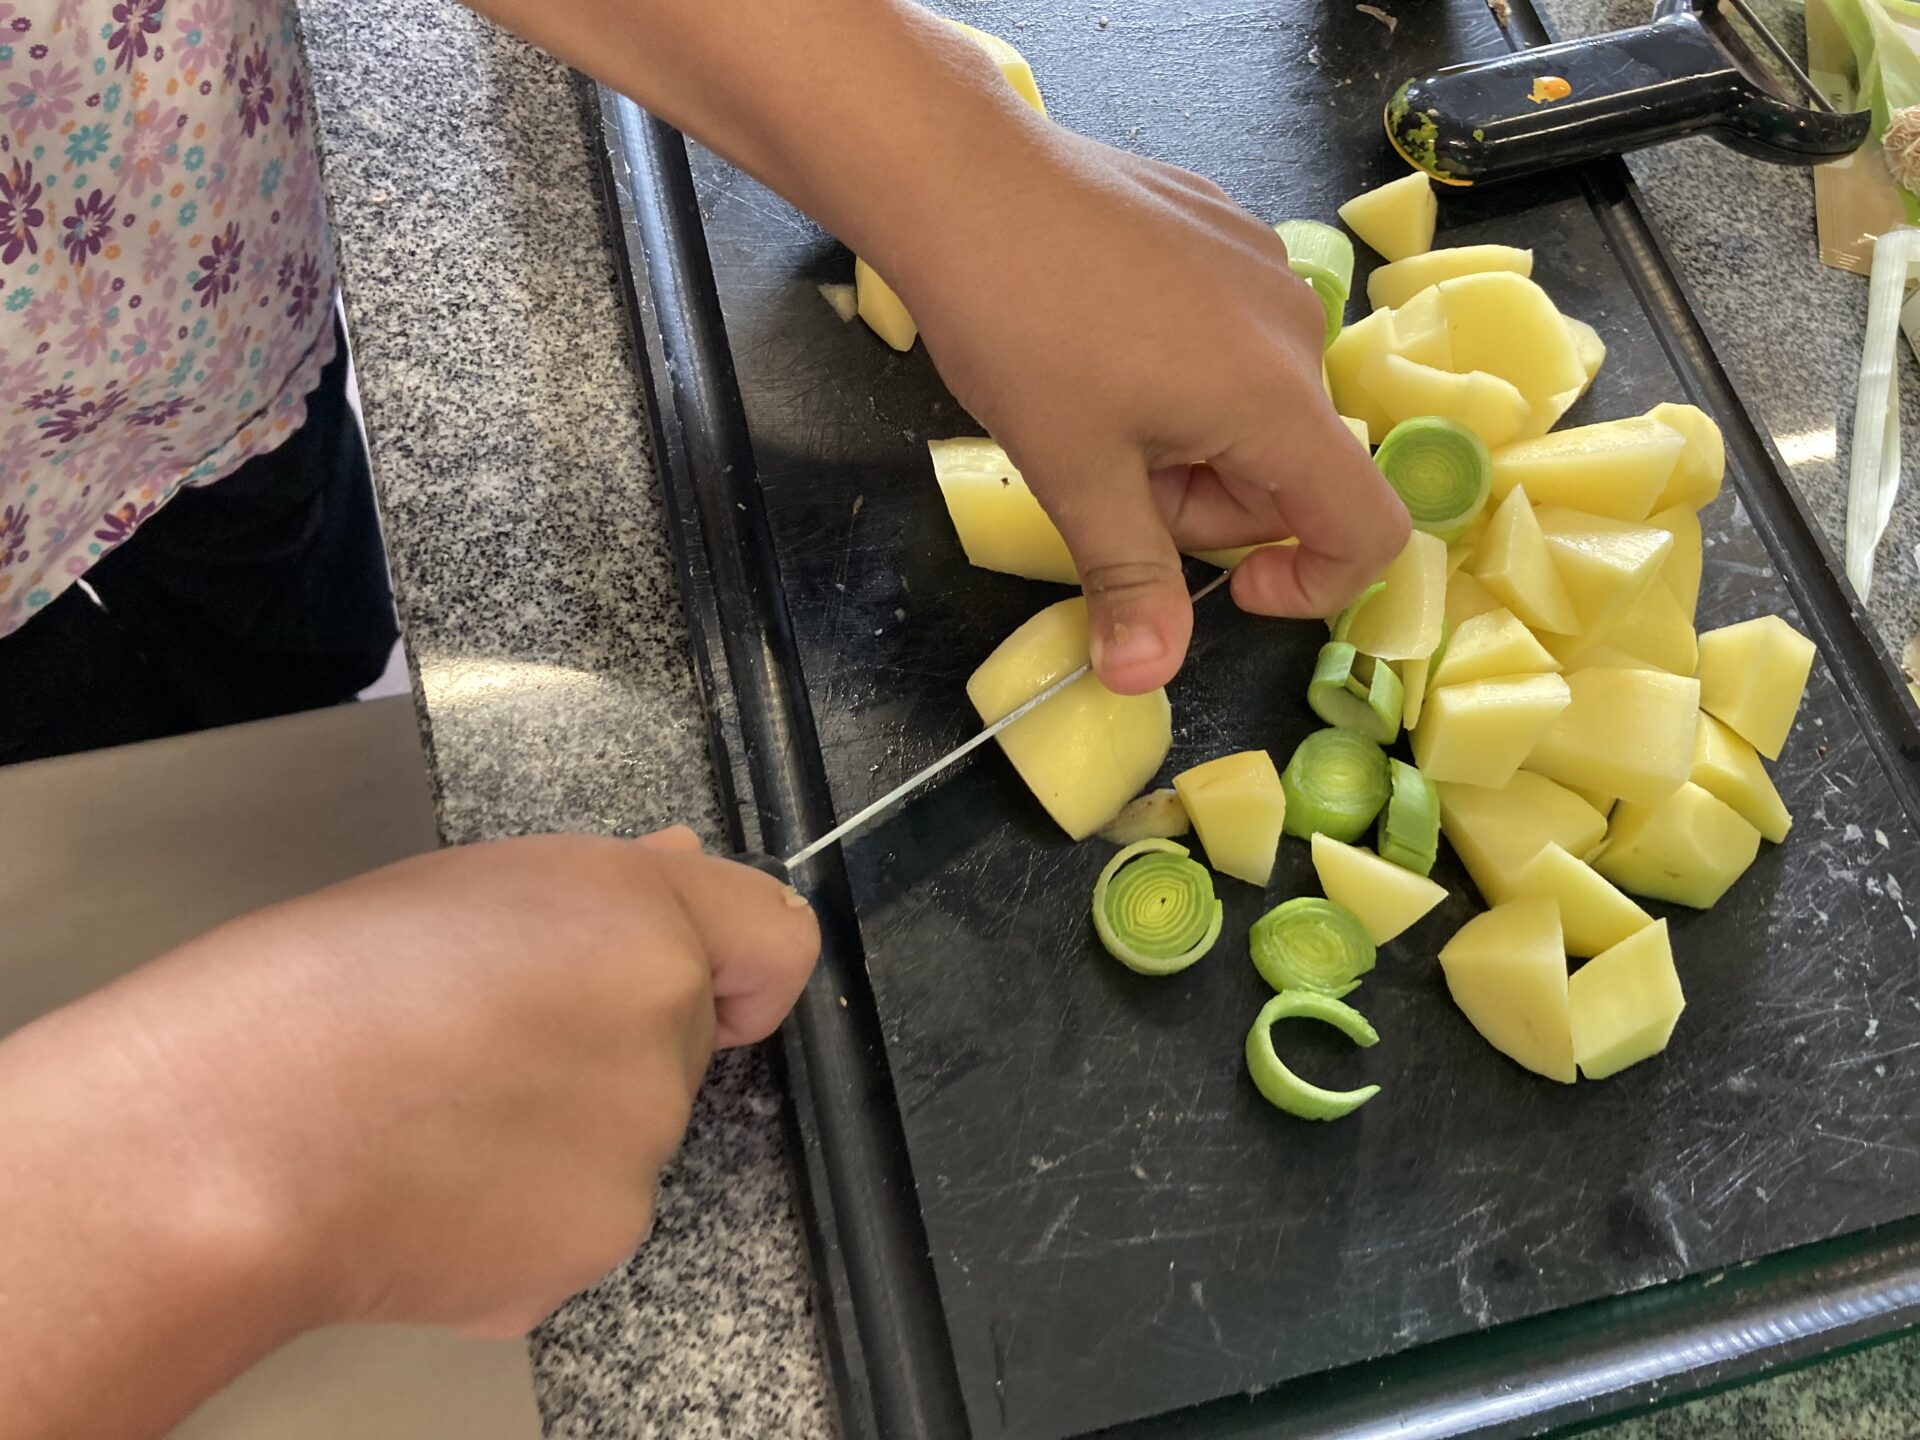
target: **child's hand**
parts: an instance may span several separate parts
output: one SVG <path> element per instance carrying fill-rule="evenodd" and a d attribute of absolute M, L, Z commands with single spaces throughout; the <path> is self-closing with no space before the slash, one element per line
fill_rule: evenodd
<path fill-rule="evenodd" d="M 563 1299 L 622 1263 L 648 1233 L 657 1173 L 678 1145 L 713 1046 L 746 1043 L 770 1034 L 800 992 L 820 943 L 812 914 L 791 890 L 756 872 L 703 854 L 686 831 L 642 841 L 549 837 L 467 847 L 407 861 L 229 924 L 22 1036 L 48 1066 L 84 1052 L 83 1074 L 134 1064 L 150 1115 L 125 1117 L 183 1170 L 265 1231 L 263 1250 L 280 1258 L 259 1278 L 302 1295 L 305 1321 L 434 1321 L 498 1336 L 523 1333 Z M 188 1204 L 135 1153 L 118 1157 L 122 1174 L 155 1185 L 155 1202 Z"/>
<path fill-rule="evenodd" d="M 1285 248 L 1269 226 L 1237 207 L 1214 185 L 1186 172 L 1097 144 L 1035 121 L 983 166 L 948 213 L 917 217 L 916 237 L 899 243 L 894 282 L 953 392 L 1009 452 L 1069 542 L 1091 603 L 1094 662 L 1110 688 L 1131 693 L 1162 685 L 1182 663 L 1192 623 L 1178 552 L 1299 536 L 1299 546 L 1259 551 L 1239 567 L 1231 583 L 1237 603 L 1259 613 L 1317 617 L 1339 611 L 1401 550 L 1409 530 L 1405 508 L 1337 417 L 1321 383 L 1324 313 L 1311 291 L 1287 270 Z"/>

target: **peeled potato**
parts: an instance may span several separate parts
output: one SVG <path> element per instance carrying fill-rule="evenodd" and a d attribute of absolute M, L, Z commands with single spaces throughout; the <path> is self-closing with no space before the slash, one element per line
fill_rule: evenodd
<path fill-rule="evenodd" d="M 1650 924 L 1594 958 L 1573 975 L 1569 983 L 1569 1005 L 1575 1056 L 1582 1073 L 1590 1080 L 1603 1079 L 1665 1050 L 1686 1003 L 1673 959 L 1665 920 Z"/>
<path fill-rule="evenodd" d="M 1802 700 L 1815 655 L 1815 646 L 1779 616 L 1764 616 L 1704 633 L 1699 638 L 1700 706 L 1724 722 L 1769 759 L 1778 759 Z"/>
<path fill-rule="evenodd" d="M 1338 208 L 1339 217 L 1359 238 L 1390 261 L 1401 261 L 1430 249 L 1437 216 L 1437 202 L 1428 178 L 1418 171 L 1355 197 Z"/>
<path fill-rule="evenodd" d="M 999 445 L 985 438 L 958 438 L 927 442 L 937 481 L 968 561 L 979 567 L 1030 578 L 1078 585 L 1077 569 L 1061 535 Z"/>
<path fill-rule="evenodd" d="M 1567 1084 L 1577 1080 L 1568 996 L 1568 973 L 1558 911 L 1552 900 L 1524 899 L 1501 904 L 1466 923 L 1439 953 L 1450 994 L 1472 1025 L 1493 1047 L 1533 1072 Z"/>
<path fill-rule="evenodd" d="M 1162 765 L 1171 744 L 1171 711 L 1164 688 L 1139 696 L 1116 696 L 1089 673 L 1001 732 L 997 741 L 1017 771 L 1056 822 L 1075 840 L 1083 839 L 1114 819 Z M 1085 597 L 1074 597 L 1045 608 L 1009 635 L 968 680 L 967 693 L 984 723 L 991 724 L 1089 660 L 1088 623 Z"/>

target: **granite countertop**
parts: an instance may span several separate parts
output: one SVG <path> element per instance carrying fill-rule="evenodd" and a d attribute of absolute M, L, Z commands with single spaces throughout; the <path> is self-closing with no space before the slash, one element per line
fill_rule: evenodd
<path fill-rule="evenodd" d="M 401 609 L 413 653 L 446 839 L 467 841 L 539 830 L 624 831 L 684 820 L 715 840 L 721 826 L 622 309 L 612 239 L 592 168 L 596 133 L 584 93 L 564 69 L 444 0 L 302 0 L 351 329 Z M 551 1437 L 830 1436 L 835 1430 L 776 1093 L 764 1056 L 725 1057 L 702 1095 L 684 1151 L 665 1176 L 655 1235 L 632 1265 L 557 1314 L 532 1341 L 541 1402 Z M 1866 284 L 1811 262 L 1811 192 L 1805 173 L 1759 166 L 1701 141 L 1672 146 L 1638 164 L 1647 197 L 1757 417 L 1772 430 L 1818 518 L 1836 538 L 1843 512 L 1845 439 L 1831 439 L 1836 416 L 1848 416 Z M 1891 1435 L 1920 1410 L 1920 1339 L 1855 1356 L 1602 1432 L 1621 1440 L 1844 1440 Z M 1895 651 L 1920 618 L 1920 491 L 1910 487 L 1883 555 L 1873 614 Z M 1643 19 L 1646 0 L 1548 0 L 1547 10 L 1568 31 Z M 1910 403 L 1920 379 L 1904 367 Z"/>

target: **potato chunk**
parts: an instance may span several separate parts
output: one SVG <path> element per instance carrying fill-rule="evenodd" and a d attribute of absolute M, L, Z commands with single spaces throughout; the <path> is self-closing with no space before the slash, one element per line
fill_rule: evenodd
<path fill-rule="evenodd" d="M 1559 909 L 1567 954 L 1581 957 L 1598 955 L 1652 922 L 1650 915 L 1585 862 L 1551 841 L 1515 873 L 1508 890 L 1510 898 L 1542 898 L 1554 901 Z"/>
<path fill-rule="evenodd" d="M 1483 371 L 1455 373 L 1414 362 L 1395 352 L 1373 356 L 1359 370 L 1360 383 L 1382 407 L 1393 424 L 1415 417 L 1438 416 L 1456 421 L 1474 432 L 1489 448 L 1506 445 L 1520 434 L 1530 415 L 1530 406 L 1519 390 L 1508 381 Z"/>
<path fill-rule="evenodd" d="M 1699 638 L 1699 676 L 1702 708 L 1723 721 L 1769 759 L 1778 759 L 1803 697 L 1815 655 L 1814 644 L 1776 615 L 1760 617 L 1703 633 Z"/>
<path fill-rule="evenodd" d="M 1571 698 L 1525 761 L 1525 768 L 1565 784 L 1647 804 L 1656 804 L 1684 783 L 1692 765 L 1700 687 L 1697 681 L 1655 670 L 1586 668 L 1565 677 Z"/>
<path fill-rule="evenodd" d="M 928 441 L 936 479 L 968 561 L 982 568 L 1035 579 L 1078 585 L 1077 569 L 1057 528 L 1000 446 L 986 438 L 961 438 Z"/>
<path fill-rule="evenodd" d="M 1654 806 L 1621 801 L 1611 817 L 1606 845 L 1594 863 L 1598 872 L 1631 894 L 1706 909 L 1716 903 L 1756 858 L 1761 837 L 1758 830 L 1727 805 L 1691 781 Z"/>
<path fill-rule="evenodd" d="M 1572 602 L 1581 635 L 1597 638 L 1657 580 L 1674 541 L 1665 530 L 1560 507 L 1540 506 L 1535 514 L 1554 566 Z"/>
<path fill-rule="evenodd" d="M 1514 876 L 1549 842 L 1577 857 L 1588 858 L 1606 839 L 1607 821 L 1595 808 L 1564 786 L 1523 770 L 1499 789 L 1440 782 L 1436 786 L 1440 802 L 1443 834 L 1461 859 L 1482 896 L 1491 906 L 1510 897 Z"/>
<path fill-rule="evenodd" d="M 1683 505 L 1664 508 L 1648 518 L 1648 525 L 1665 530 L 1674 537 L 1674 546 L 1662 568 L 1662 579 L 1680 605 L 1690 625 L 1694 623 L 1704 567 L 1703 535 L 1697 512 Z"/>
<path fill-rule="evenodd" d="M 1509 610 L 1499 608 L 1464 620 L 1451 633 L 1441 662 L 1431 677 L 1435 687 L 1503 677 L 1560 672 L 1561 664 Z"/>
<path fill-rule="evenodd" d="M 1673 958 L 1665 920 L 1650 924 L 1598 956 L 1573 974 L 1569 983 L 1569 1006 L 1576 1063 L 1589 1080 L 1603 1079 L 1665 1050 L 1686 1003 Z"/>
<path fill-rule="evenodd" d="M 1430 249 L 1437 215 L 1437 202 L 1427 176 L 1418 171 L 1354 197 L 1338 208 L 1339 218 L 1363 241 L 1389 261 L 1401 261 Z"/>
<path fill-rule="evenodd" d="M 1400 867 L 1365 848 L 1353 846 L 1318 832 L 1311 836 L 1312 860 L 1326 898 L 1351 910 L 1358 917 L 1376 946 L 1393 940 L 1445 900 L 1448 891 L 1433 880 Z"/>
<path fill-rule="evenodd" d="M 1519 388 L 1532 410 L 1524 435 L 1545 434 L 1561 411 L 1550 404 L 1555 396 L 1569 392 L 1576 397 L 1589 378 L 1562 317 L 1544 291 L 1531 280 L 1508 272 L 1486 272 L 1445 281 L 1435 288 L 1447 315 L 1451 358 L 1447 368 L 1463 372 L 1478 370 L 1497 375 Z"/>
<path fill-rule="evenodd" d="M 1073 840 L 1083 839 L 1111 821 L 1162 765 L 1171 743 L 1171 712 L 1164 688 L 1138 696 L 1116 696 L 1089 673 L 1000 733 L 997 742 L 1049 814 Z M 1009 635 L 968 680 L 967 693 L 984 723 L 991 724 L 1089 660 L 1088 624 L 1085 598 L 1075 596 L 1042 610 Z"/>
<path fill-rule="evenodd" d="M 1516 484 L 1524 486 L 1536 504 L 1562 506 L 1616 519 L 1641 522 L 1653 511 L 1654 502 L 1685 444 L 1682 434 L 1668 426 L 1643 417 L 1603 422 L 1560 431 L 1517 442 L 1493 454 L 1492 493 L 1503 498 Z"/>
<path fill-rule="evenodd" d="M 1430 690 L 1411 743 L 1417 766 L 1429 779 L 1496 787 L 1506 785 L 1571 701 L 1568 685 L 1558 674 L 1542 674 L 1475 681 Z"/>
<path fill-rule="evenodd" d="M 1265 886 L 1271 875 L 1286 814 L 1286 796 L 1273 760 L 1265 750 L 1253 750 L 1222 756 L 1176 775 L 1173 784 L 1214 869 L 1257 886 Z"/>
<path fill-rule="evenodd" d="M 1576 1073 L 1568 994 L 1568 973 L 1558 911 L 1551 900 L 1525 899 L 1501 904 L 1468 922 L 1442 949 L 1439 956 L 1452 999 L 1490 1045 L 1531 1071 L 1563 1083 L 1575 1083 Z"/>
<path fill-rule="evenodd" d="M 904 352 L 912 349 L 917 339 L 917 326 L 896 293 L 864 259 L 855 258 L 855 284 L 858 314 L 871 330 L 896 351 Z"/>
<path fill-rule="evenodd" d="M 1736 811 L 1772 843 L 1784 841 L 1793 820 L 1753 746 L 1718 719 L 1703 711 L 1699 718 L 1694 762 L 1689 779 Z"/>
<path fill-rule="evenodd" d="M 1353 617 L 1346 639 L 1362 654 L 1390 660 L 1427 658 L 1439 646 L 1445 609 L 1447 547 L 1442 541 L 1430 533 L 1413 529 L 1404 548 L 1381 577 L 1386 589 L 1361 605 Z"/>
<path fill-rule="evenodd" d="M 1578 633 L 1580 626 L 1573 602 L 1559 574 L 1524 487 L 1516 486 L 1496 508 L 1468 566 L 1478 580 L 1524 623 L 1534 629 L 1566 634 Z"/>
<path fill-rule="evenodd" d="M 1531 278 L 1533 262 L 1533 251 L 1499 244 L 1481 244 L 1433 250 L 1379 267 L 1370 274 L 1367 285 L 1368 303 L 1375 308 L 1398 308 L 1420 292 L 1440 282 L 1467 274 L 1501 270 Z"/>
<path fill-rule="evenodd" d="M 1654 510 L 1676 505 L 1685 505 L 1697 511 L 1717 497 L 1723 483 L 1725 460 L 1723 437 L 1714 421 L 1697 407 L 1690 404 L 1664 403 L 1648 411 L 1648 417 L 1681 432 L 1686 442 L 1673 470 L 1654 503 Z"/>

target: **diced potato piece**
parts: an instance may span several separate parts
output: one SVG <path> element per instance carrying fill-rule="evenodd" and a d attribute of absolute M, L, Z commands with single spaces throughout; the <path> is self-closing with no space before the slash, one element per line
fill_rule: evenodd
<path fill-rule="evenodd" d="M 1524 623 L 1534 629 L 1572 634 L 1580 629 L 1572 600 L 1556 567 L 1524 487 L 1516 486 L 1496 509 L 1470 564 L 1475 577 Z"/>
<path fill-rule="evenodd" d="M 1271 876 L 1286 812 L 1286 797 L 1275 764 L 1266 750 L 1251 750 L 1223 756 L 1187 770 L 1174 777 L 1174 787 L 1193 824 L 1213 868 L 1257 886 L 1264 886 Z"/>
<path fill-rule="evenodd" d="M 1656 804 L 1684 782 L 1691 769 L 1700 687 L 1697 681 L 1655 670 L 1588 668 L 1565 676 L 1572 702 L 1561 711 L 1525 761 L 1525 768 L 1567 785 L 1589 789 L 1645 804 Z"/>
<path fill-rule="evenodd" d="M 1448 576 L 1445 617 L 1448 628 L 1456 630 L 1469 618 L 1503 608 L 1500 598 L 1487 589 L 1469 569 L 1457 568 Z"/>
<path fill-rule="evenodd" d="M 1342 415 L 1338 417 L 1362 447 L 1371 448 L 1371 443 L 1370 429 L 1366 422 L 1355 417 L 1347 415 Z"/>
<path fill-rule="evenodd" d="M 982 568 L 1037 579 L 1077 585 L 1080 579 L 1062 536 L 1000 446 L 987 438 L 958 438 L 927 442 L 937 481 L 968 561 Z"/>
<path fill-rule="evenodd" d="M 1673 428 L 1686 437 L 1686 444 L 1652 508 L 1663 509 L 1675 505 L 1687 505 L 1697 511 L 1718 496 L 1724 478 L 1725 458 L 1723 437 L 1714 421 L 1697 407 L 1689 404 L 1663 403 L 1648 411 L 1648 417 Z"/>
<path fill-rule="evenodd" d="M 1393 311 L 1377 311 L 1344 327 L 1324 352 L 1324 371 L 1336 409 L 1342 415 L 1360 420 L 1369 429 L 1369 444 L 1377 444 L 1392 426 L 1392 419 L 1360 381 L 1361 369 L 1375 356 L 1393 352 L 1398 344 Z"/>
<path fill-rule="evenodd" d="M 1596 377 L 1605 360 L 1607 349 L 1596 328 L 1586 322 L 1570 317 L 1562 316 L 1571 340 L 1587 376 L 1588 385 Z"/>
<path fill-rule="evenodd" d="M 1672 536 L 1663 530 L 1557 506 L 1542 506 L 1534 513 L 1557 572 L 1573 605 L 1580 635 L 1599 637 L 1656 582 L 1672 546 Z"/>
<path fill-rule="evenodd" d="M 1043 117 L 1047 113 L 1030 66 L 1024 56 L 1010 42 L 949 17 L 947 22 L 974 42 L 993 60 L 1009 84 L 1025 103 Z"/>
<path fill-rule="evenodd" d="M 1501 904 L 1467 922 L 1438 954 L 1452 998 L 1473 1026 L 1492 1046 L 1530 1071 L 1564 1083 L 1575 1083 L 1576 1075 L 1568 995 L 1568 973 L 1557 909 L 1550 900 L 1524 899 Z"/>
<path fill-rule="evenodd" d="M 1492 494 L 1502 498 L 1517 485 L 1523 485 L 1536 505 L 1562 505 L 1592 514 L 1630 521 L 1645 521 L 1686 442 L 1680 431 L 1641 416 L 1578 427 L 1519 441 L 1492 454 Z"/>
<path fill-rule="evenodd" d="M 1076 841 L 1084 838 L 1112 820 L 1163 763 L 1171 743 L 1171 711 L 1164 689 L 1137 696 L 1114 695 L 1089 673 L 1001 732 L 996 739 L 1012 764 L 1055 821 Z M 968 680 L 967 693 L 984 723 L 991 724 L 1089 660 L 1087 608 L 1084 597 L 1071 597 L 1041 611 L 1009 635 Z"/>
<path fill-rule="evenodd" d="M 1756 857 L 1761 837 L 1757 829 L 1701 786 L 1688 782 L 1654 806 L 1621 800 L 1610 820 L 1607 843 L 1593 863 L 1601 874 L 1631 894 L 1706 909 L 1716 904 Z"/>
<path fill-rule="evenodd" d="M 1501 608 L 1467 619 L 1451 632 L 1443 660 L 1431 680 L 1436 687 L 1480 680 L 1537 673 L 1557 673 L 1562 667 L 1534 636 L 1510 611 Z"/>
<path fill-rule="evenodd" d="M 1398 662 L 1394 667 L 1402 679 L 1403 701 L 1402 726 L 1410 731 L 1417 725 L 1424 708 L 1424 698 L 1429 685 L 1432 661 L 1432 656 Z"/>
<path fill-rule="evenodd" d="M 843 323 L 849 323 L 858 317 L 858 300 L 856 287 L 849 283 L 821 283 L 816 286 L 817 291 Z"/>
<path fill-rule="evenodd" d="M 1472 273 L 1506 271 L 1530 278 L 1534 259 L 1531 250 L 1496 244 L 1481 244 L 1434 250 L 1379 267 L 1369 277 L 1367 287 L 1368 302 L 1374 308 L 1402 306 L 1420 292 L 1445 280 Z"/>
<path fill-rule="evenodd" d="M 1112 821 L 1098 832 L 1101 839 L 1121 847 L 1146 839 L 1173 838 L 1187 834 L 1192 828 L 1190 819 L 1175 790 L 1165 788 L 1146 792 L 1127 804 Z"/>
<path fill-rule="evenodd" d="M 1545 413 L 1551 397 L 1583 388 L 1588 378 L 1563 319 L 1543 290 L 1529 279 L 1507 272 L 1487 272 L 1444 281 L 1437 288 L 1448 317 L 1451 363 L 1446 367 L 1462 372 L 1479 370 L 1500 376 L 1518 388 L 1534 412 L 1524 434 L 1543 434 L 1556 416 Z"/>
<path fill-rule="evenodd" d="M 1700 714 L 1694 761 L 1689 779 L 1736 811 L 1766 839 L 1776 844 L 1785 840 L 1793 819 L 1753 746 L 1718 719 L 1704 711 Z"/>
<path fill-rule="evenodd" d="M 1815 656 L 1815 645 L 1775 614 L 1734 624 L 1699 635 L 1699 673 L 1702 708 L 1723 721 L 1769 759 L 1778 758 L 1800 706 Z"/>
<path fill-rule="evenodd" d="M 1616 649 L 1610 644 L 1585 636 L 1569 636 L 1543 633 L 1538 636 L 1544 648 L 1559 662 L 1563 671 L 1590 669 L 1656 670 L 1661 668 L 1645 660 Z"/>
<path fill-rule="evenodd" d="M 1691 621 L 1670 589 L 1656 578 L 1630 605 L 1608 624 L 1603 633 L 1604 645 L 1672 674 L 1693 676 L 1698 659 L 1697 640 Z"/>
<path fill-rule="evenodd" d="M 1547 844 L 1553 842 L 1577 857 L 1589 857 L 1606 839 L 1606 820 L 1575 793 L 1541 776 L 1522 770 L 1500 789 L 1448 783 L 1437 784 L 1442 816 L 1442 832 L 1460 857 L 1481 895 L 1490 904 L 1497 904 L 1510 895 L 1513 876 Z"/>
<path fill-rule="evenodd" d="M 1514 875 L 1507 893 L 1512 898 L 1544 898 L 1558 905 L 1567 953 L 1577 957 L 1595 956 L 1653 922 L 1651 916 L 1585 862 L 1550 842 Z"/>
<path fill-rule="evenodd" d="M 1648 518 L 1647 524 L 1666 531 L 1674 537 L 1674 546 L 1661 570 L 1662 579 L 1679 603 L 1690 625 L 1694 622 L 1703 573 L 1703 534 L 1697 512 L 1688 506 L 1681 505 L 1664 508 Z"/>
<path fill-rule="evenodd" d="M 1388 660 L 1429 657 L 1439 643 L 1444 615 L 1447 576 L 1445 544 L 1433 535 L 1414 529 L 1400 554 L 1381 577 L 1386 588 L 1360 607 L 1345 638 L 1362 654 Z"/>
<path fill-rule="evenodd" d="M 1376 945 L 1393 940 L 1447 898 L 1447 890 L 1434 881 L 1383 859 L 1369 849 L 1349 845 L 1317 832 L 1311 836 L 1312 861 L 1326 897 L 1354 912 Z"/>
<path fill-rule="evenodd" d="M 855 258 L 855 285 L 859 317 L 895 351 L 905 352 L 912 349 L 917 338 L 917 326 L 896 293 L 863 259 Z"/>
<path fill-rule="evenodd" d="M 1383 354 L 1370 358 L 1360 371 L 1360 383 L 1369 390 L 1395 424 L 1413 417 L 1438 416 L 1456 421 L 1474 431 L 1490 448 L 1505 445 L 1519 434 L 1531 411 L 1526 400 L 1511 383 L 1482 371 L 1459 374 L 1417 364 L 1398 354 Z"/>
<path fill-rule="evenodd" d="M 1446 371 L 1454 370 L 1449 326 L 1442 292 L 1436 287 L 1423 291 L 1393 313 L 1396 343 L 1393 351 L 1411 362 Z"/>
<path fill-rule="evenodd" d="M 1420 723 L 1410 739 L 1417 766 L 1432 780 L 1498 787 L 1507 783 L 1570 702 L 1567 684 L 1559 675 L 1541 675 L 1483 680 L 1433 689 L 1427 696 Z"/>
<path fill-rule="evenodd" d="M 1604 818 L 1610 815 L 1617 802 L 1617 797 L 1596 791 L 1574 788 L 1572 791 Z"/>
<path fill-rule="evenodd" d="M 1600 1080 L 1664 1051 L 1686 1004 L 1673 959 L 1666 921 L 1662 920 L 1645 927 L 1574 972 L 1569 983 L 1569 1010 L 1576 1063 L 1588 1080 Z"/>
<path fill-rule="evenodd" d="M 1430 249 L 1437 216 L 1437 202 L 1427 177 L 1418 171 L 1355 197 L 1338 207 L 1339 218 L 1363 241 L 1389 261 L 1401 261 Z"/>

